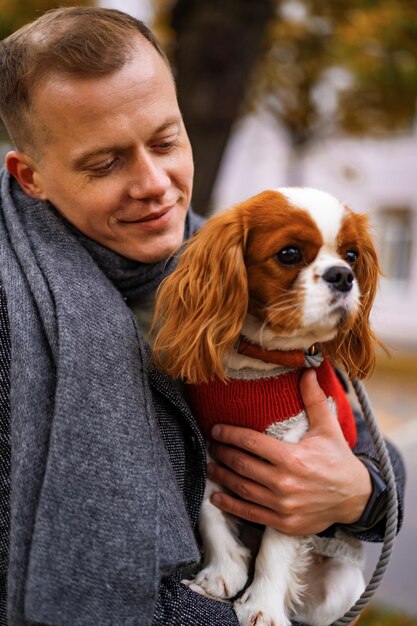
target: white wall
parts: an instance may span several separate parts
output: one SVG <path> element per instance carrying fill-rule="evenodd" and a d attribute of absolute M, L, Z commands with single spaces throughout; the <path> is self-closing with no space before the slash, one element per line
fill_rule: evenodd
<path fill-rule="evenodd" d="M 265 189 L 283 186 L 287 178 L 288 166 L 288 149 L 286 136 L 270 115 L 250 115 L 238 121 L 230 139 L 223 157 L 222 164 L 213 193 L 212 200 L 215 212 L 256 194 Z"/>
<path fill-rule="evenodd" d="M 153 4 L 152 0 L 98 0 L 96 5 L 103 8 L 117 9 L 129 14 L 145 22 L 148 26 L 151 24 L 154 12 Z"/>
<path fill-rule="evenodd" d="M 413 212 L 412 249 L 411 264 L 409 280 L 405 283 L 386 278 L 382 279 L 380 292 L 374 307 L 373 321 L 376 329 L 394 349 L 396 347 L 417 350 L 417 160 L 417 136 L 412 135 L 407 137 L 399 137 L 386 140 L 342 140 L 329 142 L 316 146 L 307 159 L 304 168 L 304 184 L 324 188 L 344 200 L 355 210 L 369 213 L 371 221 L 375 228 L 375 235 L 378 241 L 380 217 L 379 210 L 392 206 L 408 206 Z"/>

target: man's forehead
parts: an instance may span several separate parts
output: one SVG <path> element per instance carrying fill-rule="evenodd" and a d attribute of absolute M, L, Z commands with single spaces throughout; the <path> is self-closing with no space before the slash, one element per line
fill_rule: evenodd
<path fill-rule="evenodd" d="M 118 120 L 123 127 L 123 119 L 128 126 L 131 118 L 149 112 L 152 128 L 148 128 L 149 132 L 157 132 L 170 124 L 179 123 L 181 119 L 172 76 L 164 60 L 149 42 L 138 46 L 135 54 L 124 66 L 108 75 L 81 76 L 71 76 L 59 74 L 50 74 L 39 83 L 32 100 L 34 118 L 38 119 L 39 125 L 48 129 L 52 141 L 54 135 L 69 136 L 80 133 L 95 134 L 97 128 L 111 130 L 112 123 Z"/>
<path fill-rule="evenodd" d="M 74 104 L 81 106 L 89 103 L 89 96 L 100 90 L 102 100 L 114 96 L 116 91 L 121 100 L 128 97 L 130 92 L 134 98 L 136 88 L 146 89 L 146 86 L 158 78 L 175 88 L 171 72 L 165 61 L 153 47 L 150 43 L 145 40 L 132 47 L 132 51 L 126 61 L 121 67 L 106 73 L 81 74 L 56 71 L 47 72 L 38 82 L 33 92 L 33 100 L 39 100 L 44 96 L 49 102 L 51 95 L 55 98 L 64 98 L 71 97 Z"/>

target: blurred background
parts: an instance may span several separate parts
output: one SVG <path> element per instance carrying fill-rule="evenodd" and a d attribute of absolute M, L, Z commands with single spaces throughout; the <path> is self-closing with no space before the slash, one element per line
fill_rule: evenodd
<path fill-rule="evenodd" d="M 49 2 L 45 0 L 0 0 L 0 39 L 49 8 L 74 4 L 95 5 L 123 10 L 147 22 L 164 45 L 174 70 L 180 104 L 193 148 L 196 169 L 193 209 L 206 216 L 265 189 L 288 185 L 312 186 L 331 192 L 357 211 L 368 213 L 373 226 L 384 274 L 373 314 L 373 325 L 390 350 L 390 357 L 380 353 L 375 374 L 366 386 L 384 434 L 402 450 L 407 470 L 406 515 L 390 567 L 361 624 L 417 626 L 417 217 L 417 0 L 209 0 L 103 0 L 95 2 Z M 0 128 L 0 161 L 9 147 L 7 136 Z M 369 547 L 369 575 L 380 550 L 377 546 Z"/>

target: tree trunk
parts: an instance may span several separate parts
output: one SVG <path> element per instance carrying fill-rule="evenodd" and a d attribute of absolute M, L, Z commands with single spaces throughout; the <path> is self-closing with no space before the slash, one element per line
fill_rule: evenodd
<path fill-rule="evenodd" d="M 245 95 L 248 78 L 261 48 L 266 26 L 273 14 L 274 0 L 179 0 L 173 9 L 172 24 L 177 36 L 173 61 L 175 70 L 179 102 L 193 149 L 196 174 L 194 181 L 193 208 L 201 214 L 209 213 L 211 193 L 232 125 L 241 110 Z"/>

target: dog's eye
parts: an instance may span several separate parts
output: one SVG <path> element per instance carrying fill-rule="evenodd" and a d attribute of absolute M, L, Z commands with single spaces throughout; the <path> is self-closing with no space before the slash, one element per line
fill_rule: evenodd
<path fill-rule="evenodd" d="M 346 259 L 349 264 L 352 265 L 355 263 L 358 258 L 359 254 L 356 250 L 348 250 L 346 253 Z"/>
<path fill-rule="evenodd" d="M 279 263 L 286 266 L 296 265 L 302 261 L 302 256 L 301 252 L 298 247 L 292 246 L 288 246 L 279 251 L 275 256 Z"/>

